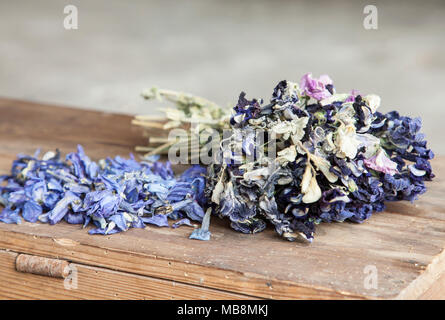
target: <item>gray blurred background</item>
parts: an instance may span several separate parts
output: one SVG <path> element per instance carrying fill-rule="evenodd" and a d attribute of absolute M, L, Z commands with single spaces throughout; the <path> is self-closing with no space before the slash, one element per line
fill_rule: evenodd
<path fill-rule="evenodd" d="M 124 113 L 157 113 L 157 103 L 143 101 L 140 97 L 141 90 L 154 85 L 201 95 L 221 104 L 234 104 L 241 90 L 247 91 L 248 97 L 269 98 L 275 84 L 282 79 L 298 81 L 304 73 L 311 72 L 316 76 L 325 73 L 331 75 L 338 92 L 357 89 L 363 93 L 376 93 L 382 97 L 381 112 L 397 109 L 402 113 L 423 118 L 424 130 L 435 153 L 445 154 L 445 113 L 444 96 L 445 74 L 445 1 L 218 1 L 77 1 L 73 0 L 43 1 L 0 1 L 0 96 L 85 108 Z M 364 7 L 370 3 L 378 7 L 378 30 L 367 30 L 363 27 Z M 65 30 L 63 8 L 71 3 L 78 8 L 79 28 L 75 30 Z"/>

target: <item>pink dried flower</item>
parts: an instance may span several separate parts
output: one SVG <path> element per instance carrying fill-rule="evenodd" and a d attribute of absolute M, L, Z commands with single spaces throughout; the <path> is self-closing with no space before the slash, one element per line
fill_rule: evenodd
<path fill-rule="evenodd" d="M 332 81 L 328 75 L 322 75 L 317 79 L 312 77 L 312 73 L 307 73 L 302 77 L 301 81 L 300 86 L 302 90 L 302 93 L 315 99 L 319 101 L 326 98 L 331 96 L 333 94 L 328 90 L 328 86 L 332 86 Z"/>
<path fill-rule="evenodd" d="M 392 175 L 398 173 L 397 167 L 397 163 L 391 160 L 387 156 L 383 149 L 380 149 L 377 153 L 377 154 L 369 158 L 364 160 L 365 165 L 370 168 L 376 171 L 383 172 Z"/>

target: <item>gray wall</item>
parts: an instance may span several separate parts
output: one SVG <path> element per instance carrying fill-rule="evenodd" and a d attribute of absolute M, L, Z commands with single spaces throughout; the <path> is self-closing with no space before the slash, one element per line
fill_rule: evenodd
<path fill-rule="evenodd" d="M 156 113 L 157 104 L 142 101 L 139 94 L 142 89 L 153 85 L 195 93 L 222 104 L 234 103 L 241 90 L 247 91 L 249 97 L 269 97 L 275 84 L 282 79 L 299 80 L 302 74 L 311 71 L 315 75 L 326 73 L 332 77 L 339 92 L 357 89 L 364 93 L 378 93 L 382 98 L 382 111 L 397 109 L 405 114 L 422 117 L 430 145 L 437 153 L 445 154 L 445 107 L 444 103 L 445 67 L 445 1 L 242 1 L 94 1 L 19 1 L 0 0 L 0 96 L 19 98 L 86 108 L 129 113 Z M 68 4 L 75 4 L 79 11 L 79 30 L 65 30 L 63 26 L 63 7 Z M 365 30 L 363 26 L 363 7 L 368 4 L 375 4 L 378 9 L 378 30 Z"/>

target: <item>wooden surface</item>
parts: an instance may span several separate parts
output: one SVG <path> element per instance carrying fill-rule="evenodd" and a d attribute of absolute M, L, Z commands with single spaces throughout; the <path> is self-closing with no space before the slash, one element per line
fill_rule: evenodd
<path fill-rule="evenodd" d="M 191 285 L 198 290 L 213 289 L 206 297 L 230 298 L 233 292 L 241 297 L 284 298 L 346 299 L 445 298 L 445 252 L 445 182 L 442 178 L 445 172 L 444 158 L 439 157 L 432 162 L 436 179 L 428 185 L 428 192 L 413 204 L 407 202 L 391 203 L 386 211 L 375 215 L 363 224 L 341 223 L 319 225 L 312 245 L 283 241 L 271 228 L 257 235 L 246 235 L 235 232 L 228 228 L 228 222 L 215 218 L 211 221 L 212 240 L 207 242 L 187 239 L 192 228 L 184 227 L 176 229 L 149 227 L 109 236 L 90 236 L 85 229 L 64 223 L 53 226 L 42 224 L 23 223 L 19 225 L 0 224 L 0 249 L 6 249 L 16 253 L 25 253 L 68 260 L 85 268 L 91 268 L 162 281 L 182 284 L 171 288 L 170 297 L 182 297 Z M 17 153 L 33 153 L 38 146 L 43 152 L 57 147 L 64 153 L 73 151 L 80 142 L 88 154 L 94 159 L 112 155 L 127 155 L 134 146 L 146 143 L 140 131 L 130 125 L 130 117 L 75 109 L 61 108 L 4 99 L 0 101 L 0 174 L 8 172 L 12 161 Z M 375 266 L 377 271 L 377 288 L 366 289 L 366 266 Z M 7 277 L 3 271 L 8 268 L 6 262 L 1 264 L 0 287 L 20 274 Z M 1 298 L 32 297 L 26 293 L 16 295 L 3 289 L 0 293 Z M 125 287 L 109 285 L 110 291 L 125 292 Z M 92 284 L 99 285 L 111 278 L 105 277 L 99 281 L 90 277 Z M 162 288 L 159 298 L 169 296 Z M 60 297 L 76 297 L 69 294 Z M 86 286 L 90 284 L 78 280 Z"/>
<path fill-rule="evenodd" d="M 0 272 L 1 276 L 0 297 L 4 299 L 117 299 L 201 299 L 251 299 L 248 296 L 180 283 L 173 281 L 143 276 L 75 263 L 70 264 L 71 270 L 76 270 L 77 282 L 73 282 L 73 277 L 67 279 L 69 285 L 65 289 L 64 280 L 26 273 L 21 273 L 15 270 L 17 253 L 8 251 L 0 250 Z"/>

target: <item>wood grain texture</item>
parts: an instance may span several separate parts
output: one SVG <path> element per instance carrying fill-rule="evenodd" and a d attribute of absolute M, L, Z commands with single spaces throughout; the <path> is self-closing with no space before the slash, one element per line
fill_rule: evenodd
<path fill-rule="evenodd" d="M 390 203 L 386 211 L 375 215 L 363 224 L 343 223 L 323 224 L 318 226 L 314 244 L 308 245 L 284 241 L 270 228 L 260 234 L 246 235 L 232 231 L 226 222 L 213 217 L 211 225 L 212 241 L 204 242 L 187 239 L 192 229 L 185 227 L 174 229 L 147 227 L 109 236 L 90 236 L 85 229 L 63 223 L 54 226 L 26 223 L 19 225 L 0 224 L 0 248 L 50 257 L 59 257 L 76 263 L 204 287 L 267 298 L 305 298 L 324 299 L 347 298 L 357 299 L 432 298 L 445 298 L 445 292 L 436 288 L 444 272 L 445 246 L 445 167 L 444 158 L 439 157 L 432 162 L 436 179 L 428 185 L 428 192 L 414 203 Z M 87 152 L 94 159 L 112 155 L 125 155 L 132 151 L 133 147 L 144 143 L 141 132 L 130 125 L 131 117 L 47 106 L 10 100 L 0 100 L 0 174 L 8 172 L 12 161 L 19 152 L 32 153 L 38 146 L 44 151 L 58 147 L 64 153 L 71 152 L 79 142 Z M 365 289 L 365 266 L 376 266 L 378 273 L 378 285 L 376 289 Z"/>
<path fill-rule="evenodd" d="M 197 299 L 228 299 L 232 300 L 243 299 L 252 299 L 252 297 L 211 289 L 143 276 L 73 263 L 70 264 L 70 269 L 76 271 L 75 278 L 73 273 L 67 280 L 70 286 L 65 288 L 63 279 L 27 273 L 21 273 L 15 270 L 17 253 L 0 250 L 0 299 L 43 299 L 47 300 L 76 299 L 136 299 L 140 300 Z"/>

